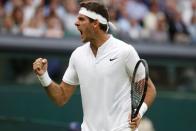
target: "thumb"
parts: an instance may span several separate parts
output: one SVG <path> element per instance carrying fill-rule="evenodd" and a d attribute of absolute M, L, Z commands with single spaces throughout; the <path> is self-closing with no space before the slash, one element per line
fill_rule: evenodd
<path fill-rule="evenodd" d="M 47 62 L 47 59 L 43 59 L 42 62 L 44 64 L 48 63 Z"/>
<path fill-rule="evenodd" d="M 42 65 L 44 70 L 47 70 L 48 64 L 48 63 L 47 59 L 42 59 Z"/>

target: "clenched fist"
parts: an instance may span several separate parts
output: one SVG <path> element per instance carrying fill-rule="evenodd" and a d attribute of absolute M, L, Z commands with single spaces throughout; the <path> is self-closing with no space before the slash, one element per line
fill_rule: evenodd
<path fill-rule="evenodd" d="M 38 60 L 37 58 L 33 64 L 33 69 L 36 74 L 40 76 L 42 75 L 47 71 L 48 65 L 47 59 L 42 58 L 38 58 Z"/>

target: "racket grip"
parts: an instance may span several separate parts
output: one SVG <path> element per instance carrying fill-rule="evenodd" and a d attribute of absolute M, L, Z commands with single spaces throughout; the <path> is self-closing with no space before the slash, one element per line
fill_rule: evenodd
<path fill-rule="evenodd" d="M 137 115 L 135 110 L 133 111 L 132 111 L 131 115 L 131 119 L 135 118 Z"/>
<path fill-rule="evenodd" d="M 131 119 L 133 119 L 135 115 L 132 113 L 131 115 Z"/>

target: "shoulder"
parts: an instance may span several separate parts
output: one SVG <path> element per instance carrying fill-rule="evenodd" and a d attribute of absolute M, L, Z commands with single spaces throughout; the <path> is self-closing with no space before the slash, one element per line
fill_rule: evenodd
<path fill-rule="evenodd" d="M 90 42 L 86 43 L 83 45 L 76 48 L 72 53 L 71 57 L 76 57 L 84 55 L 85 52 L 86 54 L 86 52 L 89 48 L 89 43 Z"/>
<path fill-rule="evenodd" d="M 119 39 L 113 37 L 113 42 L 118 51 L 120 51 L 122 55 L 126 56 L 125 57 L 131 54 L 132 53 L 136 53 L 136 49 L 131 45 L 133 44 L 129 44 Z"/>

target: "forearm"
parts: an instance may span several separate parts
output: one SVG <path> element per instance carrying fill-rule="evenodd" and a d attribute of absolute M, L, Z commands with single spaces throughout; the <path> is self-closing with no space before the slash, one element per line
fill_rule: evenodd
<path fill-rule="evenodd" d="M 54 82 L 52 82 L 48 87 L 44 87 L 45 91 L 46 89 L 47 94 L 51 99 L 53 101 L 59 106 L 63 106 L 68 100 L 69 99 L 64 96 L 66 96 L 65 93 L 60 85 Z"/>
<path fill-rule="evenodd" d="M 63 94 L 64 94 L 62 88 L 59 86 L 61 85 L 59 85 L 53 81 L 52 80 L 48 74 L 48 73 L 46 70 L 44 74 L 39 76 L 40 75 L 37 75 L 38 79 L 39 79 L 41 84 L 44 88 L 46 91 L 48 95 L 57 105 L 62 106 L 64 104 L 63 99 L 64 101 Z"/>
<path fill-rule="evenodd" d="M 147 105 L 149 108 L 151 106 L 155 99 L 156 95 L 156 89 L 152 81 L 149 79 L 148 84 L 148 86 L 145 99 L 144 100 L 144 101 Z"/>
<path fill-rule="evenodd" d="M 61 84 L 58 84 L 51 80 L 51 79 L 47 71 L 48 64 L 47 59 L 39 58 L 38 59 L 37 58 L 33 64 L 33 69 L 39 80 L 41 84 L 45 89 L 48 95 L 57 105 L 61 106 L 65 104 L 69 99 L 72 95 L 76 88 L 76 86 L 74 85 L 70 85 L 62 81 Z"/>
<path fill-rule="evenodd" d="M 148 86 L 146 94 L 144 101 L 141 106 L 140 110 L 139 111 L 140 116 L 142 117 L 148 109 L 152 104 L 153 103 L 156 96 L 156 90 L 154 85 L 150 79 L 149 78 L 148 85 Z"/>

